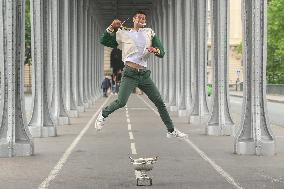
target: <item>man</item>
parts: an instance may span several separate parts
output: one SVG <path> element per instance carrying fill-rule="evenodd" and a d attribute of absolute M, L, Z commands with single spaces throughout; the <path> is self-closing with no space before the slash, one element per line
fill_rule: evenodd
<path fill-rule="evenodd" d="M 150 77 L 150 70 L 147 70 L 147 60 L 151 53 L 161 58 L 163 57 L 165 53 L 162 45 L 159 39 L 151 28 L 143 28 L 146 24 L 146 13 L 139 11 L 135 13 L 133 20 L 133 29 L 128 29 L 124 28 L 119 20 L 115 19 L 102 35 L 100 39 L 102 45 L 114 48 L 117 47 L 122 50 L 122 59 L 125 65 L 122 76 L 118 98 L 118 99 L 114 101 L 108 106 L 103 109 L 98 116 L 95 124 L 96 130 L 101 130 L 104 124 L 105 118 L 107 118 L 109 114 L 120 108 L 125 106 L 130 95 L 134 88 L 137 87 L 141 89 L 155 105 L 159 112 L 161 118 L 168 130 L 167 135 L 168 138 L 176 137 L 177 138 L 185 138 L 188 136 L 174 128 L 172 121 L 165 106 L 165 105 L 157 88 Z"/>
<path fill-rule="evenodd" d="M 108 78 L 106 77 L 108 76 L 106 76 L 101 85 L 101 87 L 103 90 L 103 96 L 106 97 L 107 97 L 107 92 L 111 85 L 111 84 Z"/>

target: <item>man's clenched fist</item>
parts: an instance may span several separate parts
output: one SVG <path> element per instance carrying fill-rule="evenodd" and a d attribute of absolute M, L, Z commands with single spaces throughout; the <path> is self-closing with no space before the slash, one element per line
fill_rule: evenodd
<path fill-rule="evenodd" d="M 113 29 L 117 29 L 117 28 L 121 27 L 121 21 L 117 19 L 113 20 L 113 21 L 111 25 Z"/>

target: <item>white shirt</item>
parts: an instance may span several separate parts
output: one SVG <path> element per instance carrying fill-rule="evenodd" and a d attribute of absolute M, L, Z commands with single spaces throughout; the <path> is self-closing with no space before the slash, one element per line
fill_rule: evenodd
<path fill-rule="evenodd" d="M 135 63 L 144 67 L 147 67 L 147 62 L 143 57 L 143 53 L 145 48 L 146 42 L 145 34 L 144 34 L 143 30 L 137 30 L 139 31 L 132 30 L 127 32 L 128 37 L 132 39 L 134 42 L 138 51 L 138 52 L 131 54 L 127 57 L 126 58 L 124 61 L 125 62 L 127 61 Z"/>

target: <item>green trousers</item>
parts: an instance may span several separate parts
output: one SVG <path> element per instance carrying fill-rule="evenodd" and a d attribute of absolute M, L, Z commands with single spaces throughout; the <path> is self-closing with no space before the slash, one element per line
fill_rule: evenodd
<path fill-rule="evenodd" d="M 139 72 L 136 70 L 126 67 L 125 67 L 123 72 L 122 77 L 120 88 L 118 95 L 118 99 L 114 101 L 108 106 L 103 109 L 102 112 L 103 117 L 107 118 L 106 117 L 116 110 L 125 106 L 132 91 L 137 87 L 142 90 L 155 105 L 157 108 L 159 113 L 162 120 L 166 126 L 168 131 L 171 132 L 174 130 L 174 127 L 171 119 L 162 98 L 157 88 L 150 77 L 151 71 L 149 70 L 144 70 Z"/>

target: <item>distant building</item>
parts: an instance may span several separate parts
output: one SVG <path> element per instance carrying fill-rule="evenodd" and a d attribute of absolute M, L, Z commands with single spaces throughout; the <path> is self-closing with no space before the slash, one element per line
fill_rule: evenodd
<path fill-rule="evenodd" d="M 230 1 L 230 26 L 229 33 L 230 31 L 229 52 L 229 57 L 228 76 L 228 80 L 229 84 L 231 87 L 236 84 L 237 79 L 239 78 L 239 82 L 243 82 L 243 68 L 241 59 L 241 55 L 236 53 L 235 48 L 241 43 L 242 39 L 242 31 L 241 10 L 241 0 L 233 0 L 235 1 Z M 213 70 L 211 62 L 212 55 L 211 50 L 211 38 L 210 21 L 211 23 L 210 16 L 210 5 L 209 3 L 208 26 L 208 62 L 207 69 L 208 83 L 212 84 L 213 72 Z"/>

